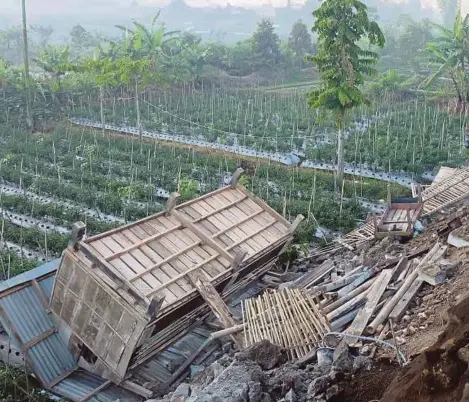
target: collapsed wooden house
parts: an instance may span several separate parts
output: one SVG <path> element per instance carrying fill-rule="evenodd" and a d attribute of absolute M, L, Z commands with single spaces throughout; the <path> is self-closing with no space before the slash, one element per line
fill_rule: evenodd
<path fill-rule="evenodd" d="M 239 171 L 233 176 L 233 184 L 177 206 L 177 194 L 172 195 L 164 212 L 89 238 L 84 238 L 85 225 L 75 225 L 71 246 L 65 250 L 57 273 L 50 305 L 52 312 L 69 326 L 72 332 L 72 347 L 77 358 L 81 356 L 88 362 L 88 370 L 116 383 L 120 383 L 130 376 L 134 370 L 180 338 L 212 311 L 224 328 L 236 325 L 235 321 L 224 301 L 235 290 L 265 273 L 292 239 L 292 235 L 302 216 L 292 224 L 237 182 Z"/>

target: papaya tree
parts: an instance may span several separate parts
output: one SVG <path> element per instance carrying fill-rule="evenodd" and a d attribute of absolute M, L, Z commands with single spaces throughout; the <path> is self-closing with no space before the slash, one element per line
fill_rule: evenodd
<path fill-rule="evenodd" d="M 342 184 L 344 169 L 344 132 L 347 110 L 368 102 L 361 88 L 368 76 L 376 75 L 376 71 L 373 67 L 378 61 L 379 55 L 373 51 L 360 48 L 359 43 L 365 40 L 372 45 L 383 47 L 385 42 L 385 38 L 378 24 L 369 18 L 366 5 L 358 0 L 325 0 L 318 9 L 313 12 L 315 22 L 312 29 L 317 35 L 317 54 L 306 58 L 315 65 L 322 81 L 321 87 L 307 94 L 308 102 L 311 108 L 325 108 L 332 111 L 336 116 L 338 127 L 337 156 L 337 173 L 339 184 Z"/>

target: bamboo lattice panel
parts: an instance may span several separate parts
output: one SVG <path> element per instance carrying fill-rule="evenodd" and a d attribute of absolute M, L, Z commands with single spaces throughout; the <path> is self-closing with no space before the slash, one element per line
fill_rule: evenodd
<path fill-rule="evenodd" d="M 206 232 L 212 239 L 216 241 L 227 251 L 237 253 L 243 251 L 247 253 L 247 258 L 254 256 L 285 237 L 289 230 L 290 225 L 285 219 L 270 208 L 266 208 L 262 201 L 256 199 L 241 186 L 235 188 L 225 187 L 222 192 L 215 193 L 210 197 L 197 199 L 192 202 L 181 205 L 178 209 L 190 218 L 193 223 L 201 230 Z"/>
<path fill-rule="evenodd" d="M 283 289 L 285 290 L 266 292 L 255 298 L 244 300 L 243 305 L 243 321 L 245 325 L 244 336 L 246 347 L 263 340 L 267 340 L 286 349 L 289 354 L 290 359 L 295 360 L 303 357 L 310 353 L 313 349 L 321 345 L 324 337 L 329 331 L 329 326 L 317 307 L 311 295 L 301 289 Z"/>

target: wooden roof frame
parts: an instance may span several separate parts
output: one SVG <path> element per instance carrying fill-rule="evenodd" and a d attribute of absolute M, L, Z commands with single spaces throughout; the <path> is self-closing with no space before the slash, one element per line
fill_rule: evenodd
<path fill-rule="evenodd" d="M 75 251 L 79 251 L 91 261 L 93 268 L 97 268 L 116 283 L 114 291 L 124 291 L 135 300 L 135 303 L 147 310 L 150 317 L 154 318 L 163 302 L 164 298 L 159 297 L 158 293 L 179 280 L 186 279 L 190 282 L 190 277 L 202 270 L 202 268 L 213 261 L 223 261 L 219 258 L 225 259 L 229 264 L 222 273 L 211 278 L 212 283 L 217 283 L 234 274 L 239 265 L 243 265 L 250 261 L 255 261 L 255 257 L 281 242 L 290 242 L 293 232 L 302 220 L 302 215 L 292 224 L 262 200 L 250 192 L 237 182 L 243 170 L 238 169 L 233 176 L 232 182 L 228 185 L 190 201 L 177 205 L 179 194 L 173 192 L 163 212 L 146 217 L 142 219 L 85 239 L 83 223 L 75 224 L 72 236 L 72 247 Z M 110 263 L 115 260 L 152 242 L 162 238 L 181 230 L 189 230 L 196 240 L 163 259 L 149 266 L 145 266 L 144 270 L 130 277 L 126 277 Z M 177 223 L 163 231 L 149 236 L 118 251 L 106 256 L 101 255 L 90 245 L 94 242 L 139 226 L 160 217 L 166 217 Z M 148 274 L 154 274 L 154 270 L 177 259 L 198 246 L 209 247 L 214 252 L 196 264 L 181 272 L 160 285 L 154 287 L 147 291 L 143 291 L 135 285 L 136 281 Z M 198 224 L 245 201 L 249 200 L 257 209 L 236 221 L 213 234 L 208 234 Z M 183 212 L 185 208 L 205 200 L 209 200 L 227 191 L 235 191 L 239 198 L 195 219 Z M 255 237 L 266 232 L 271 226 L 281 224 L 282 232 L 277 229 L 278 237 L 267 246 L 256 254 L 248 256 L 246 252 L 233 250 Z M 264 213 L 264 222 L 261 226 L 257 220 L 257 229 L 227 246 L 219 242 L 218 237 L 247 223 Z M 174 304 L 178 304 L 198 290 L 194 289 Z M 265 220 L 270 215 L 270 220 Z"/>

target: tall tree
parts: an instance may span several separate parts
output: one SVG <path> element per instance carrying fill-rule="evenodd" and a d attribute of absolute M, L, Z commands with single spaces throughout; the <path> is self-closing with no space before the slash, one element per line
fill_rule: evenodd
<path fill-rule="evenodd" d="M 272 22 L 268 19 L 262 19 L 258 24 L 253 34 L 251 41 L 253 52 L 258 62 L 262 65 L 269 65 L 270 67 L 277 63 L 281 59 L 280 42 L 279 37 L 276 32 Z"/>
<path fill-rule="evenodd" d="M 300 62 L 300 67 L 302 64 L 302 60 L 305 55 L 313 52 L 313 48 L 312 39 L 307 27 L 300 19 L 293 26 L 290 35 L 288 39 L 288 45 Z"/>
<path fill-rule="evenodd" d="M 366 77 L 376 74 L 376 70 L 372 66 L 377 63 L 379 57 L 377 53 L 360 48 L 358 43 L 366 39 L 370 44 L 383 47 L 385 42 L 384 36 L 377 23 L 371 20 L 368 16 L 366 5 L 358 0 L 325 0 L 313 14 L 316 19 L 312 30 L 318 34 L 318 54 L 308 58 L 316 67 L 322 79 L 322 87 L 308 94 L 309 105 L 313 108 L 325 108 L 330 110 L 336 115 L 338 124 L 337 163 L 337 172 L 339 184 L 343 183 L 344 163 L 344 130 L 347 110 L 368 102 L 360 88 L 364 82 Z"/>
<path fill-rule="evenodd" d="M 51 35 L 53 34 L 54 30 L 51 25 L 47 26 L 37 25 L 31 25 L 30 30 L 35 34 L 36 38 L 38 41 L 39 46 L 42 47 L 46 46 L 46 45 L 50 39 Z"/>
<path fill-rule="evenodd" d="M 23 36 L 23 46 L 24 68 L 25 91 L 26 97 L 26 121 L 28 129 L 32 131 L 34 126 L 32 110 L 32 99 L 30 87 L 30 79 L 29 60 L 28 39 L 27 30 L 26 9 L 26 5 L 25 0 L 22 0 L 22 14 Z"/>

